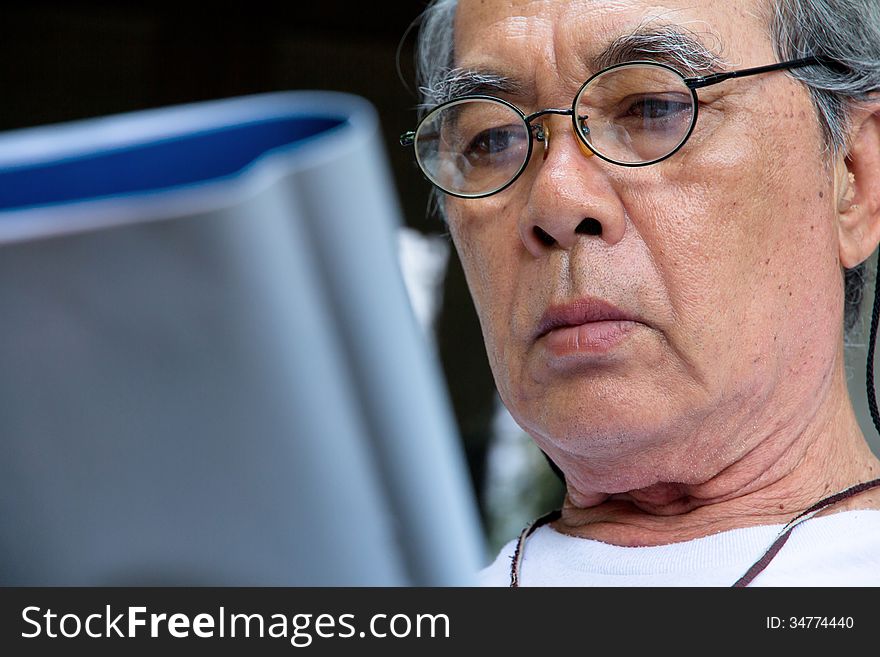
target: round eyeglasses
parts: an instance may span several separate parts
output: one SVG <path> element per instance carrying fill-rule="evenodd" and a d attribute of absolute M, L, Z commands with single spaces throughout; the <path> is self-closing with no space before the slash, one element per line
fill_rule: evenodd
<path fill-rule="evenodd" d="M 618 64 L 597 72 L 582 85 L 575 96 L 571 109 L 546 109 L 527 115 L 510 102 L 492 96 L 474 95 L 453 99 L 434 108 L 421 120 L 415 131 L 405 133 L 400 139 L 402 146 L 413 146 L 419 167 L 430 182 L 448 194 L 465 198 L 481 198 L 501 191 L 511 185 L 525 170 L 530 160 L 535 139 L 549 145 L 549 126 L 535 120 L 548 115 L 569 115 L 583 153 L 621 166 L 636 167 L 657 163 L 676 153 L 685 143 L 694 130 L 698 114 L 698 99 L 696 90 L 731 78 L 824 63 L 820 57 L 809 57 L 760 67 L 687 78 L 670 66 L 658 62 L 638 61 Z"/>

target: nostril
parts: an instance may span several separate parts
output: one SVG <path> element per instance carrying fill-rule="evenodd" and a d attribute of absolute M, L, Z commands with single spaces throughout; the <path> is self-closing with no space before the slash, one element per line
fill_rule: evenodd
<path fill-rule="evenodd" d="M 600 222 L 593 218 L 584 218 L 575 229 L 576 234 L 581 234 L 597 236 L 602 235 L 602 226 Z"/>
<path fill-rule="evenodd" d="M 540 242 L 546 246 L 552 246 L 556 244 L 556 240 L 550 235 L 538 226 L 533 226 L 533 233 L 537 238 Z"/>

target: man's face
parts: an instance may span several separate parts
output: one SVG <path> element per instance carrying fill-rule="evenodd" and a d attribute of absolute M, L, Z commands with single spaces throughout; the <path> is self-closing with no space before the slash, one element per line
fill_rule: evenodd
<path fill-rule="evenodd" d="M 806 87 L 782 71 L 725 82 L 699 91 L 699 116 L 693 136 L 679 152 L 663 162 L 642 168 L 625 168 L 580 153 L 568 116 L 548 118 L 553 137 L 546 160 L 537 142 L 528 170 L 508 189 L 484 199 L 445 199 L 449 225 L 475 300 L 498 390 L 513 416 L 559 464 L 573 458 L 589 464 L 594 482 L 608 492 L 639 488 L 660 481 L 701 482 L 755 447 L 762 437 L 806 417 L 817 395 L 828 385 L 839 354 L 842 308 L 832 169 L 826 166 L 823 139 Z M 736 69 L 775 63 L 764 6 L 756 1 L 663 0 L 663 4 L 633 0 L 461 0 L 456 20 L 455 63 L 457 67 L 496 71 L 519 81 L 524 93 L 505 97 L 528 114 L 543 108 L 568 108 L 581 83 L 594 73 L 586 64 L 615 39 L 646 27 L 675 26 L 696 36 Z M 542 333 L 542 319 L 556 308 L 569 326 Z M 608 312 L 611 305 L 625 320 L 588 322 L 597 308 Z M 589 231 L 575 229 L 589 218 Z"/>

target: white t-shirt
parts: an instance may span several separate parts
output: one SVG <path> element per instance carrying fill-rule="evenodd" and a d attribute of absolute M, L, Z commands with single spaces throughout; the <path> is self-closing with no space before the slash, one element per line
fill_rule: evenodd
<path fill-rule="evenodd" d="M 526 541 L 520 573 L 520 586 L 731 586 L 763 555 L 782 529 L 784 525 L 770 525 L 735 529 L 688 541 L 652 547 L 621 547 L 597 541 L 563 535 L 547 525 L 535 531 Z M 809 519 L 794 528 L 788 540 L 764 571 L 757 576 L 749 586 L 880 586 L 880 510 L 855 510 Z M 478 574 L 482 586 L 508 586 L 510 582 L 510 566 L 516 540 L 505 545 L 494 562 Z"/>

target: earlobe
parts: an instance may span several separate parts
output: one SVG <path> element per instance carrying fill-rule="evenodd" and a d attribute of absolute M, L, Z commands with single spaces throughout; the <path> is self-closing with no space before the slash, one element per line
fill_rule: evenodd
<path fill-rule="evenodd" d="M 839 241 L 839 254 L 841 265 L 845 268 L 855 267 L 871 255 L 880 241 L 880 104 L 869 108 L 861 108 L 855 112 L 853 124 L 853 136 L 847 156 L 838 161 L 835 174 L 835 193 L 837 200 L 837 210 Z"/>

